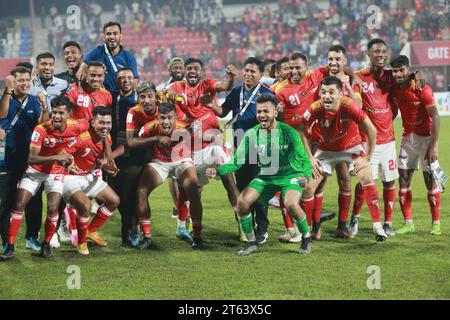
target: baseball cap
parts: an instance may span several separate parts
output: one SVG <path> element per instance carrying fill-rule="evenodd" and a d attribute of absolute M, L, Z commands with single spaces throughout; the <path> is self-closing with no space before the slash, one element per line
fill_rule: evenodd
<path fill-rule="evenodd" d="M 184 60 L 180 57 L 176 57 L 172 58 L 169 62 L 168 67 L 170 69 L 173 65 L 177 64 L 181 64 L 184 65 Z"/>
<path fill-rule="evenodd" d="M 149 90 L 154 91 L 156 91 L 155 85 L 153 83 L 146 81 L 142 81 L 144 82 L 140 82 L 137 89 L 137 93 L 140 94 L 145 91 Z"/>

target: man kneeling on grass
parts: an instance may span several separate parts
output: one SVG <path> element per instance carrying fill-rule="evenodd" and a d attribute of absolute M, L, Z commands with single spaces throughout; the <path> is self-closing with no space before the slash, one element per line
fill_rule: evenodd
<path fill-rule="evenodd" d="M 299 253 L 311 253 L 311 240 L 306 217 L 299 204 L 302 191 L 299 181 L 303 181 L 310 178 L 312 173 L 312 165 L 307 155 L 299 134 L 296 130 L 288 125 L 276 120 L 277 114 L 275 97 L 268 95 L 260 95 L 256 101 L 256 116 L 259 123 L 245 134 L 243 142 L 239 147 L 232 160 L 218 168 L 218 174 L 222 176 L 237 170 L 245 163 L 257 163 L 261 168 L 260 172 L 243 191 L 240 195 L 238 201 L 239 222 L 249 241 L 244 249 L 238 252 L 239 255 L 248 255 L 258 251 L 258 245 L 255 238 L 252 218 L 250 211 L 250 206 L 257 201 L 261 201 L 265 206 L 277 191 L 281 191 L 285 206 L 292 215 L 295 222 L 302 235 L 302 242 Z"/>

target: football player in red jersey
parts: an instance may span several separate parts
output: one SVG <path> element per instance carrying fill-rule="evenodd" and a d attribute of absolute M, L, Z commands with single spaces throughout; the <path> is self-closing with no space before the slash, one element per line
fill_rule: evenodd
<path fill-rule="evenodd" d="M 343 85 L 342 94 L 350 98 L 355 102 L 357 106 L 361 107 L 361 88 L 354 76 L 350 76 L 345 72 L 349 72 L 345 69 L 347 64 L 346 53 L 346 49 L 341 45 L 333 45 L 328 50 L 328 75 L 340 79 Z M 338 202 L 339 212 L 338 225 L 336 231 L 337 236 L 345 238 L 349 238 L 353 237 L 347 227 L 347 222 L 351 201 L 351 181 L 347 164 L 345 162 L 341 162 L 336 165 L 336 172 L 339 189 Z M 317 240 L 321 238 L 320 225 L 320 216 L 323 200 L 323 188 L 327 178 L 325 176 L 321 183 L 317 189 L 313 199 L 304 199 L 301 201 L 314 201 L 313 222 L 313 238 Z M 313 140 L 318 140 L 326 138 L 317 134 L 317 130 L 313 128 Z M 319 91 L 316 91 L 316 100 L 320 98 Z"/>
<path fill-rule="evenodd" d="M 98 106 L 103 106 L 112 107 L 112 95 L 102 86 L 105 78 L 105 66 L 99 62 L 91 62 L 88 64 L 86 80 L 75 83 L 70 85 L 66 94 L 74 105 L 71 114 L 72 118 L 77 119 L 86 119 L 90 120 L 92 117 L 92 109 Z"/>
<path fill-rule="evenodd" d="M 92 110 L 93 117 L 90 122 L 91 127 L 86 131 L 83 132 L 63 150 L 65 153 L 72 154 L 74 158 L 74 163 L 65 177 L 64 182 L 63 194 L 65 201 L 78 210 L 78 244 L 77 249 L 80 254 L 88 256 L 87 237 L 97 245 L 102 246 L 106 246 L 107 242 L 101 238 L 97 231 L 111 217 L 114 210 L 118 207 L 120 200 L 118 196 L 114 191 L 102 178 L 102 168 L 110 173 L 115 171 L 108 162 L 106 154 L 106 143 L 112 145 L 112 140 L 109 134 L 112 127 L 112 111 L 110 107 L 100 106 Z M 91 201 L 92 197 L 104 204 L 98 208 L 97 213 L 89 224 L 89 214 L 91 210 Z"/>
<path fill-rule="evenodd" d="M 218 92 L 231 90 L 233 85 L 237 70 L 233 65 L 229 65 L 226 70 L 227 76 L 227 82 L 220 82 L 209 78 L 203 79 L 204 72 L 203 67 L 203 62 L 195 58 L 190 58 L 185 61 L 186 76 L 186 80 L 173 83 L 168 92 L 170 97 L 191 120 L 193 135 L 191 147 L 193 159 L 198 171 L 200 186 L 202 186 L 208 182 L 205 163 L 212 162 L 218 164 L 224 160 L 224 149 L 216 145 L 210 143 L 214 135 L 208 135 L 208 138 L 204 137 L 207 131 L 219 133 L 219 122 L 210 104 Z M 231 205 L 236 217 L 237 211 L 237 199 L 239 192 L 232 174 L 230 174 L 220 178 L 226 190 Z M 186 208 L 183 201 L 178 201 L 177 207 L 179 214 L 179 222 L 186 218 Z M 179 229 L 176 233 L 181 238 L 188 238 L 188 234 L 185 229 Z M 215 154 L 215 159 L 211 159 L 211 154 Z M 175 99 L 181 95 L 182 99 Z M 182 225 L 178 224 L 178 228 L 182 228 Z M 183 230 L 182 235 L 179 231 Z"/>
<path fill-rule="evenodd" d="M 313 164 L 313 178 L 308 183 L 302 195 L 303 200 L 312 198 L 316 189 L 325 175 L 330 175 L 338 163 L 346 161 L 350 172 L 356 174 L 364 189 L 365 198 L 373 221 L 373 227 L 377 241 L 384 241 L 387 237 L 380 223 L 380 213 L 377 190 L 372 178 L 370 167 L 370 162 L 375 147 L 376 129 L 365 114 L 352 99 L 342 96 L 342 82 L 335 77 L 327 77 L 321 82 L 320 89 L 321 99 L 313 103 L 311 107 L 304 113 L 298 127 L 301 133 L 305 146 Z M 317 120 L 317 127 L 321 136 L 328 139 L 321 139 L 317 150 L 313 156 L 306 135 L 306 128 Z M 368 135 L 367 150 L 363 148 L 358 130 L 358 126 Z M 311 212 L 315 203 L 302 201 L 302 207 L 305 212 Z"/>
<path fill-rule="evenodd" d="M 430 165 L 438 160 L 438 141 L 440 125 L 439 115 L 432 89 L 428 86 L 419 89 L 415 81 L 410 79 L 409 59 L 405 56 L 401 55 L 391 61 L 393 75 L 397 84 L 391 92 L 395 105 L 399 108 L 403 124 L 403 131 L 399 155 L 400 192 L 399 190 L 400 205 L 405 221 L 405 225 L 396 231 L 399 235 L 415 231 L 412 216 L 412 195 L 411 182 L 414 171 L 418 169 L 420 161 L 426 187 L 428 191 L 427 195 L 432 217 L 432 225 L 430 233 L 434 235 L 440 235 L 440 208 L 441 200 L 440 193 L 430 170 Z"/>
<path fill-rule="evenodd" d="M 383 188 L 384 212 L 385 221 L 383 227 L 388 236 L 394 236 L 395 234 L 392 224 L 392 219 L 395 201 L 395 181 L 398 177 L 393 119 L 395 117 L 390 100 L 389 95 L 390 88 L 394 85 L 394 81 L 391 70 L 385 70 L 387 59 L 387 50 L 386 43 L 380 39 L 372 39 L 368 44 L 368 55 L 370 59 L 370 66 L 354 72 L 362 81 L 362 90 L 361 95 L 363 103 L 362 107 L 374 125 L 377 130 L 377 138 L 376 145 L 372 162 L 372 177 L 377 180 L 380 172 Z M 360 211 L 364 201 L 363 191 L 361 185 L 357 184 L 355 190 L 355 197 L 352 214 L 349 225 L 350 232 L 354 237 L 358 232 L 358 226 Z"/>
<path fill-rule="evenodd" d="M 142 232 L 144 236 L 139 247 L 142 249 L 148 249 L 153 247 L 152 235 L 150 221 L 151 213 L 148 201 L 149 194 L 160 185 L 170 176 L 175 176 L 178 180 L 179 186 L 184 189 L 190 202 L 190 209 L 194 234 L 192 246 L 193 249 L 200 249 L 204 246 L 201 238 L 202 220 L 202 205 L 200 199 L 199 191 L 197 186 L 198 182 L 196 171 L 191 156 L 191 151 L 189 147 L 190 139 L 190 134 L 186 129 L 186 124 L 182 122 L 177 121 L 176 107 L 170 103 L 165 103 L 159 106 L 158 115 L 158 120 L 150 122 L 140 129 L 139 133 L 140 141 L 134 141 L 132 147 L 137 148 L 151 147 L 153 150 L 153 159 L 144 169 L 141 175 L 137 191 L 138 202 L 137 205 L 137 214 Z M 183 138 L 181 142 L 176 137 Z"/>
<path fill-rule="evenodd" d="M 315 100 L 315 93 L 320 82 L 328 73 L 328 67 L 320 67 L 308 72 L 307 57 L 300 53 L 294 53 L 290 58 L 290 77 L 274 86 L 274 90 L 276 97 L 279 102 L 278 108 L 279 114 L 278 119 L 279 119 L 295 128 L 300 120 L 300 117 Z M 280 236 L 279 240 L 283 242 L 297 242 L 301 241 L 301 235 L 299 231 L 295 230 L 295 226 L 290 215 L 286 211 L 282 203 L 281 204 L 283 218 L 287 232 Z M 321 206 L 318 206 L 318 215 L 319 223 L 315 223 L 313 230 L 320 222 L 320 214 Z M 317 192 L 317 200 L 322 199 Z M 311 224 L 311 217 L 308 217 L 308 223 Z M 312 235 L 317 237 L 317 232 Z M 315 201 L 314 197 L 311 201 Z"/>
<path fill-rule="evenodd" d="M 45 237 L 41 247 L 41 256 L 49 259 L 52 255 L 50 245 L 50 241 L 55 232 L 59 214 L 58 209 L 63 189 L 63 185 L 65 170 L 63 166 L 67 166 L 74 160 L 71 154 L 59 153 L 63 148 L 83 131 L 89 127 L 88 121 L 77 121 L 69 118 L 72 104 L 67 97 L 61 95 L 53 99 L 51 103 L 52 110 L 51 119 L 39 125 L 35 128 L 31 138 L 28 165 L 27 169 L 19 183 L 16 200 L 11 216 L 9 231 L 9 239 L 7 249 L 4 254 L 5 260 L 13 257 L 15 240 L 21 226 L 23 211 L 33 196 L 38 190 L 43 182 L 47 196 L 47 218 L 45 224 Z"/>

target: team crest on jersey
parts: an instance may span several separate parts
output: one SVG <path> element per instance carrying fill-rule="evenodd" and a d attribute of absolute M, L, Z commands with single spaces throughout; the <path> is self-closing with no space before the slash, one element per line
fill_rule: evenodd
<path fill-rule="evenodd" d="M 321 120 L 320 123 L 321 127 L 325 128 L 329 128 L 330 124 L 328 120 Z"/>
<path fill-rule="evenodd" d="M 308 109 L 304 114 L 303 117 L 305 119 L 308 121 L 310 120 L 311 114 Z"/>
<path fill-rule="evenodd" d="M 71 147 L 75 145 L 77 141 L 77 140 L 75 137 L 71 137 L 68 144 L 68 147 Z"/>

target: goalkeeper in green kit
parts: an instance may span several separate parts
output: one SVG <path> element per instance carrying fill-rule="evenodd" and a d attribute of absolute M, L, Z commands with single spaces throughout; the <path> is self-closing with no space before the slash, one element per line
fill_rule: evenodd
<path fill-rule="evenodd" d="M 302 191 L 300 184 L 312 176 L 312 165 L 305 150 L 299 134 L 294 128 L 276 120 L 277 114 L 276 106 L 277 102 L 273 95 L 260 95 L 256 101 L 256 117 L 259 124 L 246 132 L 242 142 L 230 162 L 218 167 L 218 174 L 222 176 L 238 170 L 245 163 L 258 163 L 262 170 L 241 193 L 238 200 L 239 222 L 249 241 L 243 250 L 238 252 L 239 255 L 248 255 L 258 251 L 258 245 L 255 238 L 252 217 L 250 213 L 250 206 L 255 202 L 260 200 L 265 206 L 277 191 L 281 191 L 285 206 L 292 215 L 295 222 L 302 235 L 302 242 L 299 253 L 311 253 L 311 239 L 305 214 L 299 205 Z"/>

